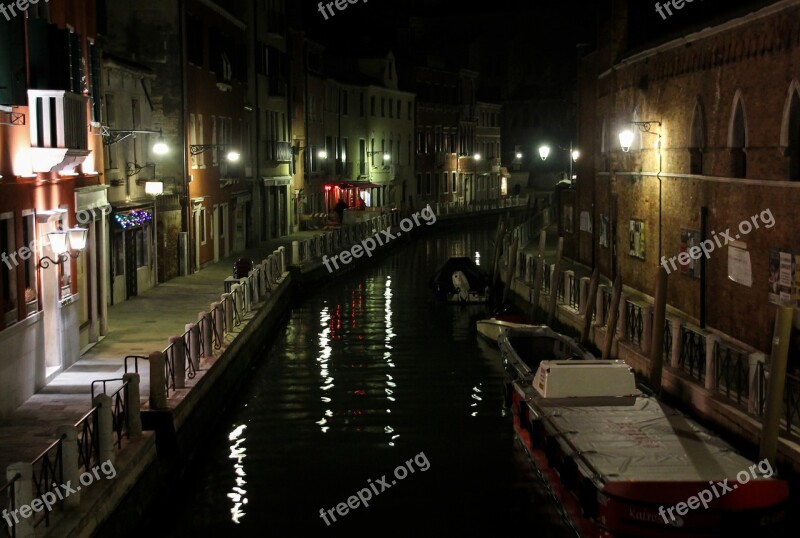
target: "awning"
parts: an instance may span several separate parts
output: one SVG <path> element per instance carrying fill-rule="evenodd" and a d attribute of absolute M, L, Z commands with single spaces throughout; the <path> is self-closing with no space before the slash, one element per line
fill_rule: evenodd
<path fill-rule="evenodd" d="M 363 181 L 359 182 L 343 181 L 333 181 L 331 182 L 326 182 L 325 185 L 329 185 L 337 187 L 344 189 L 355 188 L 373 188 L 384 187 L 387 185 L 378 184 L 370 182 Z"/>
<path fill-rule="evenodd" d="M 290 185 L 292 180 L 292 176 L 284 175 L 278 176 L 268 176 L 262 177 L 263 182 L 264 186 L 285 186 Z"/>

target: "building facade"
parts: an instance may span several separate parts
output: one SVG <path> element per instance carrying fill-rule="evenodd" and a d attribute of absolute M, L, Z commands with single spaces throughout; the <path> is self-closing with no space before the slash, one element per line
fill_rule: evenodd
<path fill-rule="evenodd" d="M 47 381 L 78 359 L 82 345 L 96 341 L 106 332 L 105 303 L 107 290 L 98 275 L 104 274 L 107 251 L 107 200 L 101 177 L 103 166 L 99 87 L 100 58 L 96 43 L 95 3 L 75 0 L 57 0 L 28 6 L 27 11 L 2 21 L 0 67 L 0 192 L 0 262 L 2 315 L 0 319 L 0 417 L 4 416 L 45 385 Z M 78 258 L 52 264 L 43 257 L 57 258 L 48 234 L 80 226 L 86 230 L 87 241 Z"/>
<path fill-rule="evenodd" d="M 575 220 L 564 246 L 577 260 L 596 266 L 611 279 L 620 274 L 626 285 L 652 296 L 659 266 L 668 270 L 668 304 L 701 327 L 724 333 L 752 350 L 770 351 L 777 301 L 794 303 L 797 287 L 791 263 L 781 268 L 781 259 L 793 260 L 798 247 L 793 218 L 800 196 L 800 30 L 800 1 L 781 1 L 657 45 L 627 50 L 626 2 L 616 2 L 615 17 L 605 25 L 600 49 L 583 58 L 580 70 L 580 145 L 586 158 L 578 162 L 579 180 L 572 214 Z M 590 231 L 576 225 L 579 214 L 586 212 L 593 224 Z M 704 244 L 714 250 L 707 255 L 691 247 Z M 628 147 L 622 148 L 619 133 L 627 131 Z M 783 269 L 787 275 L 785 283 L 778 277 Z"/>

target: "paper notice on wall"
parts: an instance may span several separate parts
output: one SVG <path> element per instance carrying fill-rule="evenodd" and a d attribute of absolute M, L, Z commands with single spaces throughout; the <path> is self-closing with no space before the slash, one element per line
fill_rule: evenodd
<path fill-rule="evenodd" d="M 730 280 L 739 283 L 748 287 L 752 287 L 752 281 L 751 262 L 749 252 L 745 249 L 728 245 L 728 276 Z"/>
<path fill-rule="evenodd" d="M 583 211 L 580 215 L 580 230 L 585 232 L 592 233 L 592 225 L 590 215 L 588 211 Z"/>

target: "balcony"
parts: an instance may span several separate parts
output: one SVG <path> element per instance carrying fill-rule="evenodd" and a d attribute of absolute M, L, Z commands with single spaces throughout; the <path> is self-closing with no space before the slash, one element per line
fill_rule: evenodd
<path fill-rule="evenodd" d="M 292 158 L 292 150 L 289 142 L 267 140 L 265 143 L 265 152 L 266 150 L 265 160 L 269 161 L 284 162 L 291 162 Z"/>
<path fill-rule="evenodd" d="M 87 97 L 63 90 L 28 90 L 30 123 L 32 170 L 36 172 L 51 172 L 74 173 L 75 169 L 83 162 L 90 152 L 88 148 Z"/>

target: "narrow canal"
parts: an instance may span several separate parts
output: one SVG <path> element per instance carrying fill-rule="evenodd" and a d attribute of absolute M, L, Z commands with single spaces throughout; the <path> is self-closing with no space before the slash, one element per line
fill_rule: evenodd
<path fill-rule="evenodd" d="M 224 418 L 206 437 L 163 517 L 152 512 L 134 534 L 154 536 L 198 536 L 373 535 L 503 536 L 517 531 L 540 537 L 575 537 L 574 531 L 566 524 L 514 438 L 510 419 L 502 409 L 502 366 L 497 351 L 478 341 L 474 321 L 487 312 L 484 306 L 460 307 L 435 304 L 427 283 L 434 272 L 449 256 L 467 255 L 489 265 L 491 232 L 461 231 L 416 239 L 358 274 L 331 280 L 293 309 L 288 320 L 241 391 L 230 402 Z M 160 520 L 174 523 L 166 529 Z"/>

